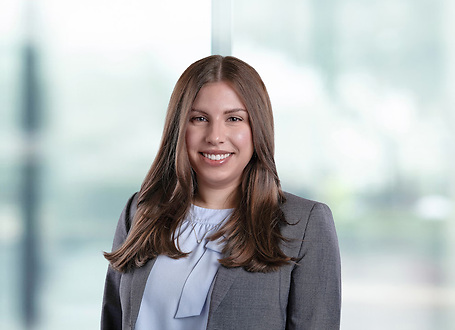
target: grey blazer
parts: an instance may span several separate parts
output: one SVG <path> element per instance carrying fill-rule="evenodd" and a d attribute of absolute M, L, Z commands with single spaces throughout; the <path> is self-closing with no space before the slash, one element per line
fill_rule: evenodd
<path fill-rule="evenodd" d="M 267 273 L 250 273 L 241 268 L 226 268 L 221 265 L 216 276 L 211 297 L 207 328 L 223 330 L 231 329 L 240 330 L 252 329 L 259 330 L 291 329 L 325 330 L 339 329 L 340 320 L 341 292 L 340 257 L 335 227 L 330 209 L 324 204 L 308 200 L 286 193 L 287 201 L 281 206 L 289 225 L 282 225 L 282 234 L 291 240 L 280 245 L 286 255 L 297 258 L 297 262 L 281 267 L 278 271 Z M 101 330 L 124 329 L 134 329 L 147 279 L 155 260 L 150 259 L 144 266 L 125 273 L 118 272 L 108 267 L 103 300 L 101 326 Z M 116 231 L 113 244 L 113 250 L 117 249 L 125 239 L 129 230 L 133 216 L 136 210 L 137 194 L 130 198 L 121 215 Z"/>

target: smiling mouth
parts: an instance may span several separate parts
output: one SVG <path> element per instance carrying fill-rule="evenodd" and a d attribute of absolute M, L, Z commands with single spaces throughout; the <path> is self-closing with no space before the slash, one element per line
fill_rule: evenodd
<path fill-rule="evenodd" d="M 211 160 L 221 160 L 225 159 L 231 155 L 231 153 L 221 154 L 214 154 L 202 153 L 203 156 Z"/>

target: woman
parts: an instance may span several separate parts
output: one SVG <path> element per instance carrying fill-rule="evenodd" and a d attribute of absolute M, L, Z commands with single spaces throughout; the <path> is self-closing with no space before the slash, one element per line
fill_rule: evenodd
<path fill-rule="evenodd" d="M 159 151 L 138 193 L 131 197 L 121 215 L 115 235 L 112 252 L 104 255 L 110 262 L 106 280 L 101 325 L 102 329 L 322 329 L 339 329 L 341 291 L 339 250 L 332 216 L 328 206 L 285 193 L 281 190 L 274 160 L 274 138 L 272 109 L 265 86 L 256 71 L 246 63 L 234 57 L 210 56 L 192 64 L 180 77 L 171 96 Z"/>

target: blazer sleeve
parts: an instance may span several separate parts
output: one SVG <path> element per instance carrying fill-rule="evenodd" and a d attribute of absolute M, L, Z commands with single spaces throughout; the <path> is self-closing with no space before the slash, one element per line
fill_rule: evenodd
<path fill-rule="evenodd" d="M 101 330 L 114 330 L 122 328 L 122 311 L 119 293 L 119 289 L 122 273 L 115 270 L 109 264 L 105 282 L 101 318 Z M 112 247 L 112 251 L 114 251 L 120 247 L 126 238 L 131 225 L 131 222 L 137 206 L 137 192 L 129 199 L 120 216 L 115 233 Z"/>
<path fill-rule="evenodd" d="M 331 211 L 325 204 L 315 203 L 311 211 L 306 226 L 298 260 L 291 274 L 291 282 L 288 305 L 287 330 L 301 329 L 310 330 L 330 330 L 339 329 L 340 325 L 341 297 L 341 266 L 337 235 Z"/>

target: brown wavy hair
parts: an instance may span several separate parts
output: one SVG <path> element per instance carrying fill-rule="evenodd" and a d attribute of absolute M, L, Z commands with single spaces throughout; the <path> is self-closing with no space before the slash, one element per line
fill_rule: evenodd
<path fill-rule="evenodd" d="M 169 102 L 161 144 L 155 159 L 139 191 L 137 210 L 134 216 L 131 229 L 124 243 L 115 251 L 103 254 L 114 269 L 124 272 L 133 267 L 141 267 L 149 260 L 161 254 L 177 259 L 186 256 L 175 243 L 175 234 L 184 219 L 197 192 L 197 182 L 195 174 L 190 165 L 186 147 L 185 134 L 191 108 L 198 92 L 206 83 L 223 81 L 229 84 L 237 93 L 245 105 L 248 112 L 252 134 L 254 150 L 252 158 L 244 169 L 242 181 L 236 192 L 235 200 L 237 205 L 228 221 L 215 233 L 209 239 L 213 240 L 222 237 L 225 243 L 223 251 L 224 258 L 218 260 L 224 267 L 244 267 L 247 271 L 258 272 L 274 271 L 291 260 L 279 247 L 280 242 L 285 239 L 280 233 L 280 225 L 286 222 L 280 206 L 285 200 L 277 173 L 274 158 L 274 130 L 272 108 L 266 88 L 259 75 L 253 67 L 235 57 L 214 55 L 202 59 L 189 66 L 177 81 Z"/>

